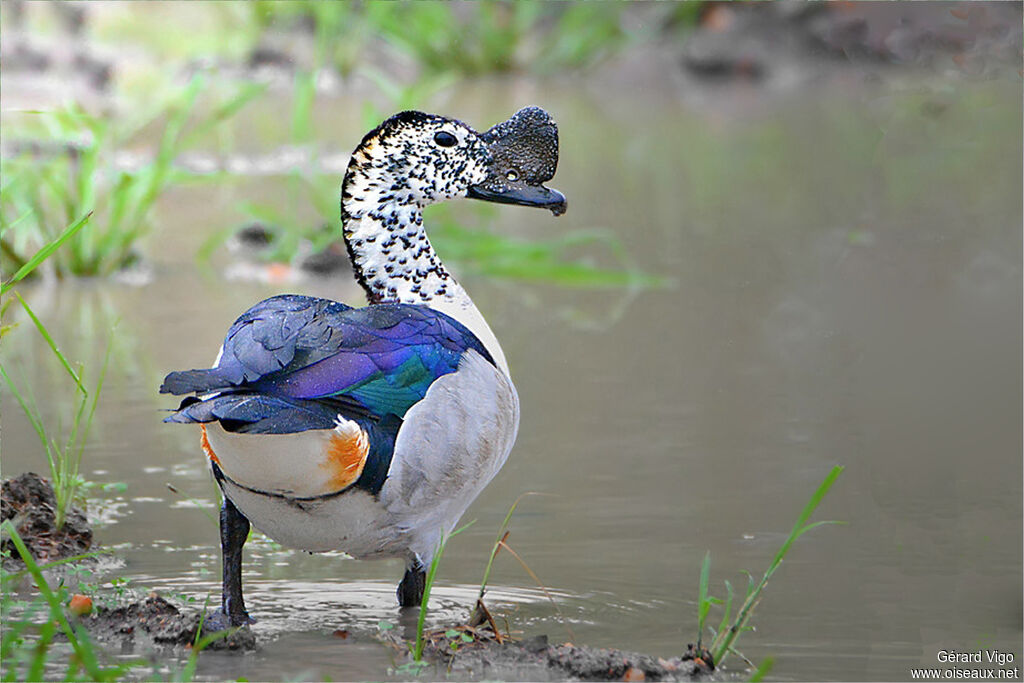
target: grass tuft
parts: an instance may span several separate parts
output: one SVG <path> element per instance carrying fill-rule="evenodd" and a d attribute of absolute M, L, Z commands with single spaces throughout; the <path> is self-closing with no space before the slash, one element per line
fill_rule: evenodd
<path fill-rule="evenodd" d="M 29 274 L 45 260 L 56 277 L 110 275 L 134 264 L 139 257 L 138 243 L 152 228 L 152 208 L 167 188 L 185 174 L 172 165 L 183 150 L 218 127 L 263 90 L 261 86 L 243 85 L 205 114 L 198 114 L 197 100 L 206 87 L 206 79 L 198 74 L 183 88 L 169 95 L 156 110 L 130 123 L 115 118 L 94 116 L 76 104 L 50 111 L 20 111 L 23 129 L 4 135 L 26 139 L 23 153 L 0 160 L 3 181 L 0 187 L 0 268 L 17 274 L 2 289 Z M 137 166 L 125 164 L 117 157 L 125 145 L 143 134 L 157 119 L 163 122 L 153 159 Z"/>
<path fill-rule="evenodd" d="M 65 438 L 60 438 L 46 426 L 31 389 L 20 390 L 1 363 L 0 373 L 37 435 L 46 456 L 57 506 L 55 513 L 55 526 L 58 531 L 63 527 L 67 512 L 83 482 L 79 475 L 79 468 L 109 364 L 111 347 L 109 338 L 104 362 L 92 391 L 87 388 L 82 378 L 83 368 L 80 363 L 76 371 L 60 350 L 47 329 L 22 297 L 15 292 L 16 297 L 53 353 L 75 385 L 76 406 L 70 420 L 71 428 Z"/>
<path fill-rule="evenodd" d="M 842 466 L 835 466 L 813 493 L 794 524 L 789 534 L 760 580 L 755 583 L 754 577 L 748 573 L 748 582 L 744 600 L 733 620 L 731 613 L 733 593 L 732 585 L 726 580 L 727 599 L 723 602 L 707 594 L 710 570 L 710 553 L 706 553 L 701 569 L 698 598 L 698 652 L 704 631 L 706 619 L 712 604 L 723 605 L 724 614 L 709 649 L 716 666 L 720 666 L 730 653 L 741 656 L 734 648 L 741 633 L 749 629 L 748 624 L 765 588 L 796 540 L 809 531 L 825 524 L 843 524 L 838 521 L 823 521 L 807 523 L 844 469 Z M 766 662 L 754 673 L 763 676 L 771 665 Z"/>

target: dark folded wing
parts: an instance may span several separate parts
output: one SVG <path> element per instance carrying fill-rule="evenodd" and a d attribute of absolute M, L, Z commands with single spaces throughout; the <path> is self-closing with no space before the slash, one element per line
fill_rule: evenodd
<path fill-rule="evenodd" d="M 341 413 L 379 418 L 390 415 L 402 418 L 407 410 L 424 396 L 428 387 L 440 376 L 455 371 L 463 354 L 472 348 L 493 363 L 489 353 L 469 330 L 447 315 L 423 306 L 403 304 L 380 304 L 357 309 L 323 299 L 284 294 L 261 302 L 242 315 L 229 330 L 217 367 L 169 374 L 160 389 L 163 394 L 216 394 L 225 401 L 218 412 L 197 407 L 195 399 L 187 399 L 170 421 L 197 421 L 242 419 L 276 424 L 274 433 L 324 428 L 322 416 Z M 277 410 L 302 416 L 295 419 L 264 422 Z M 249 396 L 244 400 L 239 396 L 226 401 L 228 394 Z"/>

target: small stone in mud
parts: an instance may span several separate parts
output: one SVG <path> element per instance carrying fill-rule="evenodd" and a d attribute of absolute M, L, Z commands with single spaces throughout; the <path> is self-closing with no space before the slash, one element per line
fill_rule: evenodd
<path fill-rule="evenodd" d="M 61 529 L 56 528 L 56 500 L 52 486 L 49 481 L 37 474 L 29 472 L 3 482 L 0 488 L 0 521 L 10 520 L 35 560 L 40 564 L 85 553 L 91 547 L 93 533 L 87 522 L 85 515 L 80 509 L 72 505 L 66 511 L 64 523 Z M 3 550 L 10 551 L 11 557 L 21 558 L 11 539 L 5 539 L 2 544 Z"/>

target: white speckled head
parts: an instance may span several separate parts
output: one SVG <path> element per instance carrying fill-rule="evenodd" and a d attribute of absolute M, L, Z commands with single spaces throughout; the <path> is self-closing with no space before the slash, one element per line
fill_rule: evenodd
<path fill-rule="evenodd" d="M 444 267 L 423 231 L 422 208 L 432 203 L 460 197 L 547 208 L 557 215 L 565 210 L 565 197 L 541 184 L 551 178 L 557 165 L 558 147 L 557 127 L 549 115 L 537 107 L 526 108 L 482 134 L 456 119 L 411 110 L 394 115 L 366 135 L 352 154 L 342 186 L 341 213 L 345 240 L 357 279 L 372 303 L 388 301 L 429 305 L 456 318 L 474 332 L 503 366 L 503 355 L 487 343 L 493 336 L 469 298 Z"/>
<path fill-rule="evenodd" d="M 354 218 L 376 206 L 393 202 L 402 205 L 411 203 L 421 207 L 440 201 L 466 196 L 470 187 L 485 180 L 491 156 L 487 144 L 477 132 L 458 120 L 416 111 L 407 111 L 392 116 L 364 137 L 351 158 L 343 187 L 342 210 Z"/>

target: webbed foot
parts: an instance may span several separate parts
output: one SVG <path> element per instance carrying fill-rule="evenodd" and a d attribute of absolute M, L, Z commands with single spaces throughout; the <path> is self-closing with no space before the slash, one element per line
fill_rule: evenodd
<path fill-rule="evenodd" d="M 256 620 L 243 611 L 235 614 L 229 615 L 222 608 L 206 613 L 203 623 L 203 633 L 209 633 L 227 630 L 256 623 Z"/>

